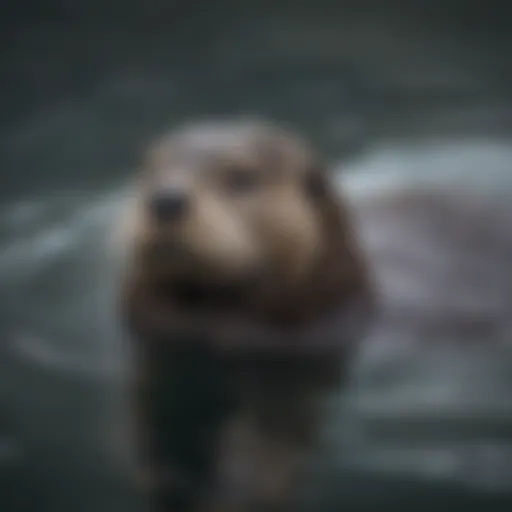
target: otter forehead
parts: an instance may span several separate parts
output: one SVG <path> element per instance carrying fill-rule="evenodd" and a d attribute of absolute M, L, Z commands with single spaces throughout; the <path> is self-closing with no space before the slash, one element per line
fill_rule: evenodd
<path fill-rule="evenodd" d="M 255 168 L 261 167 L 276 170 L 287 168 L 292 171 L 303 167 L 312 158 L 312 152 L 305 140 L 274 125 L 260 122 L 217 122 L 211 121 L 184 126 L 160 139 L 151 147 L 146 159 L 146 164 L 153 169 L 180 169 L 198 172 L 202 170 L 225 165 L 244 165 Z"/>

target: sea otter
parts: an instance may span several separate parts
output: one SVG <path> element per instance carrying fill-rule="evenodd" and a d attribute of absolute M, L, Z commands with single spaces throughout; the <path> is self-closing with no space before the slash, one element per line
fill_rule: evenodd
<path fill-rule="evenodd" d="M 134 403 L 138 426 L 137 453 L 148 490 L 157 510 L 251 511 L 288 509 L 301 480 L 309 454 L 314 450 L 325 415 L 323 398 L 337 391 L 348 374 L 352 354 L 374 318 L 375 301 L 371 278 L 354 229 L 350 210 L 334 186 L 324 162 L 303 138 L 284 128 L 262 121 L 212 121 L 183 126 L 160 138 L 147 150 L 135 184 L 136 195 L 128 211 L 125 241 L 129 257 L 121 293 L 121 314 L 135 349 Z"/>

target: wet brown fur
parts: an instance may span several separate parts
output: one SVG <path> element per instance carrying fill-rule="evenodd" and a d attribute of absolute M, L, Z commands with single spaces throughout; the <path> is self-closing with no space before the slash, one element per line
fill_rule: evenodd
<path fill-rule="evenodd" d="M 139 430 L 137 450 L 149 493 L 159 510 L 237 511 L 282 510 L 292 507 L 292 500 L 324 419 L 322 400 L 337 389 L 346 375 L 352 349 L 371 319 L 372 296 L 367 270 L 352 230 L 350 216 L 321 163 L 301 139 L 275 127 L 263 124 L 228 123 L 180 130 L 161 140 L 148 152 L 138 189 L 143 199 L 155 185 L 155 175 L 162 177 L 185 161 L 197 175 L 194 188 L 197 201 L 206 204 L 209 190 L 220 178 L 218 173 L 208 184 L 205 177 L 215 165 L 222 169 L 232 165 L 284 174 L 279 185 L 269 177 L 267 201 L 281 197 L 281 205 L 269 204 L 262 231 L 273 229 L 280 207 L 285 217 L 295 207 L 298 220 L 317 219 L 309 233 L 301 233 L 302 225 L 287 224 L 297 230 L 297 244 L 285 237 L 258 237 L 256 245 L 275 243 L 276 247 L 257 247 L 272 255 L 273 274 L 261 287 L 251 290 L 240 308 L 187 308 L 173 300 L 174 282 L 159 268 L 153 267 L 143 250 L 151 232 L 153 242 L 159 235 L 148 222 L 139 223 L 144 215 L 139 202 L 127 248 L 135 254 L 122 289 L 122 313 L 134 342 L 136 363 L 133 394 Z M 228 280 L 243 277 L 255 253 L 241 248 L 231 276 L 228 265 L 215 275 L 215 265 L 208 268 L 205 279 Z M 305 182 L 311 176 L 315 176 L 317 190 L 308 197 Z M 184 236 L 194 236 L 196 226 L 191 226 Z M 200 262 L 193 272 L 201 272 Z M 220 165 L 215 156 L 222 156 Z"/>

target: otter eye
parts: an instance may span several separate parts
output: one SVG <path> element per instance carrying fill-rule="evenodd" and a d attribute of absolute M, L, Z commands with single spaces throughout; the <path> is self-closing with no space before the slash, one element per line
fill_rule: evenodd
<path fill-rule="evenodd" d="M 228 173 L 226 177 L 225 184 L 228 190 L 232 192 L 241 193 L 245 193 L 250 192 L 256 188 L 259 183 L 257 177 L 253 171 L 246 169 L 233 169 Z"/>
<path fill-rule="evenodd" d="M 308 195 L 313 198 L 319 198 L 325 195 L 327 190 L 327 186 L 324 177 L 319 174 L 315 173 L 313 174 L 309 174 L 306 178 L 305 187 Z"/>

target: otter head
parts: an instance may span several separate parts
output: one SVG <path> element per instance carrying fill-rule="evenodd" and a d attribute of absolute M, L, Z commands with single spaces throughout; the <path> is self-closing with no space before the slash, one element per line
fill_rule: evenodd
<path fill-rule="evenodd" d="M 351 287 L 357 288 L 365 277 L 347 221 L 347 215 L 322 164 L 309 146 L 299 137 L 270 124 L 235 122 L 213 122 L 185 127 L 157 141 L 147 153 L 141 175 L 140 196 L 132 232 L 135 260 L 139 273 L 162 283 L 168 283 L 170 292 L 192 287 L 214 290 L 238 290 L 240 294 L 235 301 L 240 307 L 246 298 L 251 300 L 253 310 L 278 315 L 286 310 L 300 315 L 334 299 Z M 212 294 L 212 302 L 220 302 L 220 295 Z"/>

